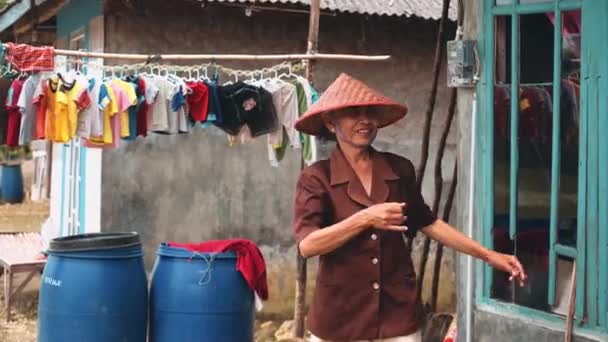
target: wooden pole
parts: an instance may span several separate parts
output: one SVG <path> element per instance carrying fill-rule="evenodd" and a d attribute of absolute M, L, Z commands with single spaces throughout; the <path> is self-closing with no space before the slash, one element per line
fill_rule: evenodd
<path fill-rule="evenodd" d="M 443 179 L 442 174 L 442 162 L 445 152 L 445 148 L 447 143 L 447 139 L 451 128 L 456 109 L 457 99 L 457 89 L 452 87 L 450 95 L 450 102 L 446 119 L 440 139 L 437 153 L 435 161 L 435 194 L 432 209 L 434 215 L 438 216 L 440 203 L 441 203 Z M 422 256 L 420 262 L 418 273 L 418 292 L 421 292 L 425 274 L 430 248 L 431 240 L 429 237 L 425 237 Z"/>
<path fill-rule="evenodd" d="M 421 191 L 424 176 L 428 159 L 431 126 L 434 109 L 436 103 L 436 99 L 438 86 L 438 81 L 441 69 L 443 58 L 445 35 L 445 28 L 448 17 L 450 2 L 450 0 L 443 0 L 442 16 L 439 25 L 435 50 L 433 73 L 433 80 L 429 97 L 427 109 L 425 116 L 425 120 L 423 132 L 420 163 L 416 171 L 417 179 L 417 187 L 418 191 Z M 408 240 L 408 246 L 411 251 L 415 237 Z"/>
<path fill-rule="evenodd" d="M 438 291 L 443 253 L 444 244 L 438 243 L 437 245 L 432 282 L 431 303 L 430 302 L 432 312 L 436 312 L 437 309 Z M 447 222 L 449 218 L 453 205 L 453 201 L 455 196 L 457 181 L 457 163 L 455 163 L 453 172 L 452 183 L 450 187 L 449 192 L 444 209 L 443 220 Z"/>
<path fill-rule="evenodd" d="M 307 55 L 317 55 L 318 49 L 319 26 L 320 18 L 320 0 L 311 0 L 311 9 L 309 21 L 309 28 L 307 50 Z M 312 83 L 314 83 L 314 60 L 309 60 L 307 65 L 306 72 L 306 78 Z"/>
<path fill-rule="evenodd" d="M 424 126 L 421 156 L 420 163 L 416 173 L 418 178 L 417 181 L 417 186 L 420 191 L 421 188 L 428 158 L 430 134 L 431 124 L 436 101 L 439 78 L 442 64 L 444 57 L 443 53 L 445 49 L 445 27 L 448 20 L 448 16 L 450 4 L 450 0 L 443 0 L 442 16 L 439 25 L 434 58 L 433 79 L 431 90 L 429 96 Z"/>
<path fill-rule="evenodd" d="M 572 342 L 573 325 L 576 303 L 576 260 L 573 264 L 571 280 L 570 285 L 570 290 L 569 299 L 568 310 L 564 340 L 566 342 Z"/>
<path fill-rule="evenodd" d="M 297 338 L 303 338 L 305 333 L 306 290 L 307 280 L 307 262 L 301 255 L 298 249 L 297 256 L 297 276 L 294 315 L 294 328 L 293 335 Z M 318 50 L 319 22 L 320 14 L 320 0 L 312 0 L 310 10 L 309 28 L 307 50 L 307 55 L 315 55 Z M 308 59 L 306 65 L 305 75 L 309 82 L 314 83 L 314 59 Z M 305 165 L 302 157 L 300 169 L 302 170 Z"/>

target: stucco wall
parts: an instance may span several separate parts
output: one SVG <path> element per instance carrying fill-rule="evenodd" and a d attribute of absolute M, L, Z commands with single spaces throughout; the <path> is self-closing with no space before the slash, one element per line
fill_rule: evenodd
<path fill-rule="evenodd" d="M 267 314 L 291 312 L 295 274 L 295 248 L 291 230 L 292 196 L 300 165 L 299 151 L 290 151 L 279 168 L 272 168 L 267 161 L 266 141 L 263 137 L 252 144 L 229 147 L 225 135 L 214 127 L 182 136 L 153 135 L 104 152 L 102 180 L 102 230 L 136 230 L 142 234 L 147 252 L 146 261 L 151 266 L 158 243 L 168 240 L 193 241 L 241 236 L 255 240 L 261 245 L 270 268 L 271 295 L 275 298 L 269 304 Z M 391 54 L 394 58 L 384 63 L 340 62 L 319 62 L 316 69 L 316 85 L 321 91 L 342 72 L 347 72 L 409 105 L 410 113 L 403 121 L 382 131 L 376 146 L 408 157 L 418 164 L 424 112 L 431 82 L 432 64 L 437 23 L 425 20 L 351 15 L 323 16 L 320 25 L 320 51 L 328 53 Z M 131 12 L 112 2 L 106 9 L 105 51 L 146 53 L 292 53 L 305 51 L 308 21 L 307 15 L 270 12 L 256 12 L 248 18 L 241 9 L 172 2 L 171 8 L 162 8 L 166 2 L 147 1 L 145 14 Z M 434 141 L 438 140 L 446 113 L 448 99 L 442 74 L 433 131 Z M 432 201 L 432 173 L 436 144 L 432 144 L 424 192 L 428 203 Z M 450 138 L 444 169 L 445 178 L 449 180 L 453 168 L 455 143 L 453 134 Z M 447 252 L 443 284 L 452 284 L 451 252 Z M 242 68 L 262 66 L 250 63 L 222 63 L 229 66 Z M 451 301 L 453 293 L 447 290 L 443 303 Z"/>

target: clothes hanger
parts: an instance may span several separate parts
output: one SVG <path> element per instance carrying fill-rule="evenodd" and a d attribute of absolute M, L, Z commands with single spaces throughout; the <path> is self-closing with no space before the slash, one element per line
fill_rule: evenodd
<path fill-rule="evenodd" d="M 187 68 L 185 71 L 186 74 L 187 72 L 188 78 L 187 76 L 186 81 L 191 82 L 193 81 L 192 73 L 192 69 L 191 68 Z"/>
<path fill-rule="evenodd" d="M 276 78 L 282 79 L 287 78 L 287 79 L 292 77 L 293 75 L 291 65 L 289 65 L 288 68 L 289 72 L 288 73 L 284 72 L 277 76 L 279 77 Z M 288 67 L 283 67 L 286 68 Z"/>
<path fill-rule="evenodd" d="M 223 84 L 226 85 L 231 85 L 238 82 L 238 77 L 237 73 L 233 72 L 229 75 L 232 76 L 234 76 L 235 80 L 235 82 L 233 82 L 230 80 L 229 80 Z"/>
<path fill-rule="evenodd" d="M 204 70 L 203 80 L 207 80 L 206 81 L 210 82 L 213 81 L 209 78 L 208 73 L 208 67 L 206 66 L 205 65 Z"/>

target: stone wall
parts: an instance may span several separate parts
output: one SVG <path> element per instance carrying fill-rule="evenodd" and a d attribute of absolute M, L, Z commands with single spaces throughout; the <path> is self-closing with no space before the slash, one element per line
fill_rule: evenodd
<path fill-rule="evenodd" d="M 291 228 L 293 191 L 300 167 L 299 151 L 290 151 L 278 169 L 268 164 L 265 137 L 251 144 L 229 147 L 225 135 L 214 127 L 179 136 L 152 135 L 147 138 L 124 144 L 120 149 L 104 151 L 102 179 L 102 230 L 136 230 L 142 234 L 147 252 L 146 263 L 151 266 L 158 243 L 169 240 L 196 241 L 240 236 L 252 239 L 261 245 L 269 266 L 270 291 L 273 298 L 264 312 L 271 315 L 286 315 L 292 312 L 295 275 L 295 251 Z M 388 54 L 393 56 L 389 62 L 318 62 L 315 74 L 316 85 L 321 91 L 342 72 L 347 72 L 385 93 L 409 105 L 410 113 L 403 121 L 382 131 L 376 146 L 408 157 L 418 164 L 424 113 L 432 77 L 432 63 L 437 22 L 418 19 L 337 14 L 321 16 L 319 49 L 325 53 Z M 110 1 L 105 10 L 105 50 L 109 52 L 158 53 L 300 53 L 306 50 L 308 15 L 268 11 L 254 12 L 251 17 L 246 16 L 243 9 L 209 5 L 203 8 L 197 3 L 157 1 L 146 1 L 146 11 L 134 12 L 121 6 L 119 2 Z M 433 131 L 433 141 L 437 142 L 446 114 L 448 101 L 444 75 L 442 74 Z M 433 164 L 436 144 L 432 143 L 424 192 L 428 202 L 432 202 Z M 451 134 L 444 169 L 445 179 L 450 180 L 454 160 L 455 134 Z M 447 252 L 443 284 L 454 284 L 451 253 Z M 230 67 L 257 68 L 265 64 L 221 63 Z M 453 301 L 453 290 L 450 285 L 443 301 L 446 306 Z"/>

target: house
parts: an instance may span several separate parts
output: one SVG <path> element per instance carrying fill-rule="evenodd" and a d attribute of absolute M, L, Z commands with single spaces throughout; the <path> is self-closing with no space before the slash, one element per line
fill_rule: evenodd
<path fill-rule="evenodd" d="M 271 167 L 267 160 L 266 143 L 263 138 L 250 145 L 229 147 L 223 133 L 212 129 L 179 136 L 152 135 L 112 150 L 89 149 L 76 143 L 54 145 L 52 155 L 51 216 L 49 227 L 61 234 L 103 231 L 138 231 L 144 240 L 147 266 L 152 267 L 158 243 L 169 240 L 194 241 L 241 236 L 253 239 L 261 245 L 269 266 L 272 299 L 265 312 L 276 315 L 289 315 L 292 311 L 296 253 L 291 228 L 292 197 L 300 167 L 300 153 L 292 150 L 278 168 Z M 243 1 L 122 1 L 116 0 L 14 1 L 7 11 L 20 11 L 0 17 L 4 30 L 2 40 L 41 41 L 39 29 L 54 26 L 55 38 L 46 42 L 62 48 L 96 51 L 155 54 L 160 53 L 301 53 L 306 51 L 309 1 L 279 0 Z M 319 61 L 316 67 L 315 86 L 321 91 L 342 72 L 348 72 L 408 105 L 410 113 L 404 121 L 382 132 L 376 147 L 402 154 L 417 162 L 419 158 L 421 132 L 431 83 L 438 19 L 441 15 L 441 0 L 357 1 L 322 1 L 319 49 L 324 53 L 389 54 L 393 57 L 387 62 L 369 62 Z M 440 134 L 439 127 L 447 113 L 448 99 L 445 83 L 441 80 L 433 130 L 434 142 Z M 452 133 L 445 168 L 451 171 L 454 163 L 455 137 Z M 269 65 L 249 62 L 220 62 L 234 68 L 259 68 Z M 425 192 L 430 201 L 432 177 L 427 176 Z M 456 16 L 455 2 L 450 12 L 451 20 Z M 448 26 L 452 37 L 455 26 L 451 22 Z M 118 64 L 126 61 L 109 60 L 105 63 Z M 454 277 L 449 270 L 445 276 Z M 432 143 L 431 156 L 436 147 Z"/>
<path fill-rule="evenodd" d="M 528 271 L 529 283 L 523 288 L 511 285 L 505 275 L 496 273 L 481 263 L 458 257 L 457 265 L 458 283 L 459 341 L 550 341 L 563 339 L 569 308 L 574 310 L 574 341 L 608 341 L 608 262 L 605 256 L 608 249 L 608 201 L 606 197 L 606 134 L 608 109 L 604 91 L 607 86 L 608 20 L 608 2 L 600 0 L 565 1 L 543 0 L 539 1 L 473 0 L 465 3 L 464 30 L 465 38 L 476 42 L 479 59 L 479 81 L 474 88 L 463 88 L 458 91 L 459 126 L 457 159 L 459 165 L 457 202 L 459 206 L 457 224 L 486 245 L 507 253 L 516 253 Z M 569 306 L 573 275 L 576 286 L 573 305 Z"/>

